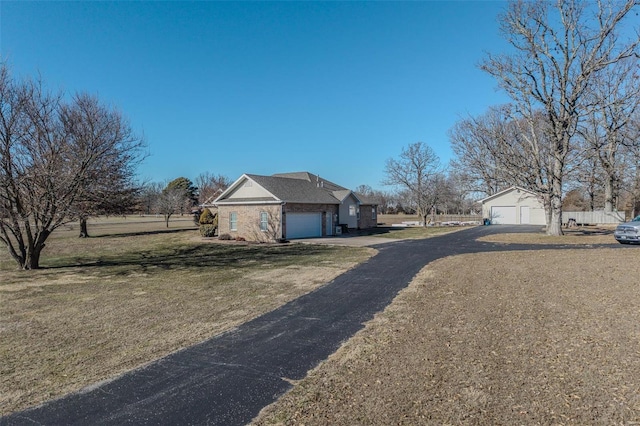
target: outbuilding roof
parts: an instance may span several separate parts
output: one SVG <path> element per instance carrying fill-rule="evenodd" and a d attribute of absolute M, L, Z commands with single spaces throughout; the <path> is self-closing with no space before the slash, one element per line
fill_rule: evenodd
<path fill-rule="evenodd" d="M 511 187 L 506 189 L 502 191 L 498 192 L 483 199 L 479 200 L 480 203 L 484 203 L 493 199 L 496 198 L 513 191 L 520 191 L 528 193 L 535 196 L 536 196 L 540 195 L 530 190 L 517 186 L 513 186 Z"/>

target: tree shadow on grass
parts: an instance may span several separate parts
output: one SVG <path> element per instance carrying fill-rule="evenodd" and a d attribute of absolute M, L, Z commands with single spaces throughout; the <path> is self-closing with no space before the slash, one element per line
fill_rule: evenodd
<path fill-rule="evenodd" d="M 91 236 L 88 238 L 119 238 L 135 236 L 157 235 L 164 234 L 172 234 L 185 232 L 194 232 L 198 228 L 182 228 L 180 229 L 170 229 L 154 230 L 144 231 L 128 232 L 112 234 L 108 234 Z"/>
<path fill-rule="evenodd" d="M 596 228 L 572 228 L 564 230 L 565 235 L 588 236 L 611 235 L 614 233 L 614 229 Z"/>
<path fill-rule="evenodd" d="M 256 264 L 265 266 L 314 265 L 318 264 L 318 256 L 324 257 L 338 248 L 325 246 L 299 244 L 266 246 L 260 245 L 223 245 L 200 244 L 196 245 L 187 245 L 134 252 L 129 252 L 112 256 L 102 256 L 94 259 L 87 257 L 69 259 L 70 263 L 51 266 L 45 269 L 82 268 L 88 272 L 95 270 L 124 267 L 120 272 L 109 271 L 118 275 L 127 275 L 135 272 L 155 270 L 175 270 L 201 268 L 213 268 L 224 269 L 228 268 L 241 269 L 245 267 L 255 268 Z"/>

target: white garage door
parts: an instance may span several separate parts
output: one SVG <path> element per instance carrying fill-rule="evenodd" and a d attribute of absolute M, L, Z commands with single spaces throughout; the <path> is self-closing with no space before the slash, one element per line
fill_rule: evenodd
<path fill-rule="evenodd" d="M 516 206 L 491 206 L 491 224 L 517 224 L 516 217 Z"/>
<path fill-rule="evenodd" d="M 297 238 L 318 237 L 322 237 L 322 213 L 286 213 L 286 238 L 290 239 Z"/>

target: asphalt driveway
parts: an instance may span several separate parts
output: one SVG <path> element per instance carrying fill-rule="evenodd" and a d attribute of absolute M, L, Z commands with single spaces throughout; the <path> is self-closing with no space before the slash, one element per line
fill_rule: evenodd
<path fill-rule="evenodd" d="M 446 256 L 465 253 L 553 248 L 566 248 L 562 246 L 542 246 L 508 245 L 477 242 L 476 238 L 489 233 L 537 231 L 539 227 L 488 226 L 471 228 L 423 240 L 384 242 L 375 246 L 380 251 L 377 255 L 324 286 L 240 327 L 111 380 L 41 406 L 0 419 L 0 425 L 189 425 L 240 425 L 248 423 L 263 408 L 292 387 L 291 381 L 300 379 L 363 327 L 364 323 L 386 307 L 426 264 Z"/>

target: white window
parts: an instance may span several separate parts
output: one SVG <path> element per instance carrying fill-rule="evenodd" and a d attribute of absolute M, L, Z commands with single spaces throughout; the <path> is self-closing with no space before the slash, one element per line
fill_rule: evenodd
<path fill-rule="evenodd" d="M 375 221 L 376 217 L 376 208 L 374 207 L 372 207 L 372 217 L 371 215 L 372 219 L 374 219 Z"/>
<path fill-rule="evenodd" d="M 261 212 L 260 215 L 260 230 L 263 231 L 268 231 L 268 213 L 266 212 Z"/>
<path fill-rule="evenodd" d="M 349 205 L 349 216 L 356 216 L 356 206 L 354 205 Z"/>
<path fill-rule="evenodd" d="M 237 213 L 235 212 L 231 212 L 229 217 L 230 223 L 230 230 L 233 231 L 237 231 Z"/>

